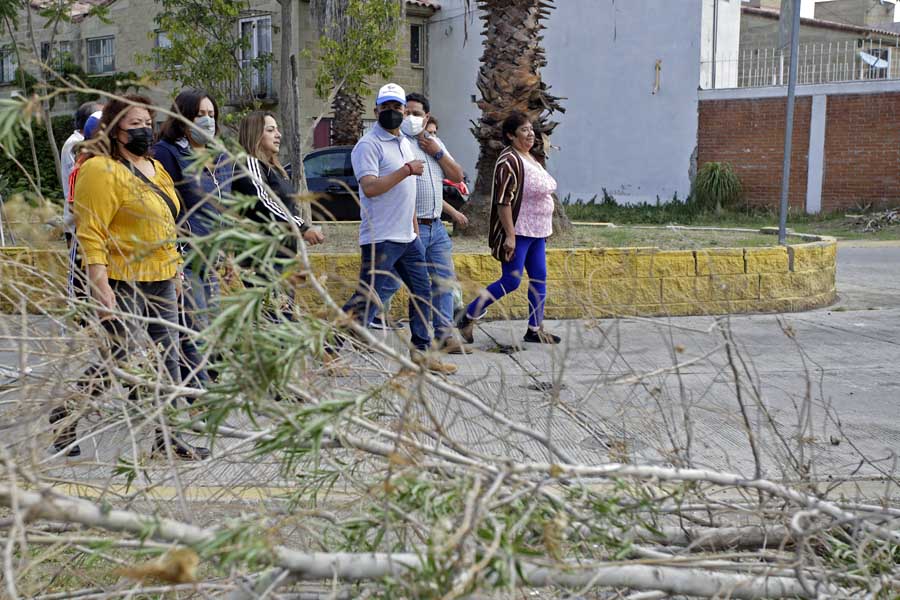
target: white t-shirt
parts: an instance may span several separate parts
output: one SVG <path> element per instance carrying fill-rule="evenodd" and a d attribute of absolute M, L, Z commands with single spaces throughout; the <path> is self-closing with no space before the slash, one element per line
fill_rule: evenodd
<path fill-rule="evenodd" d="M 74 233 L 74 219 L 71 212 L 69 200 L 70 195 L 69 184 L 69 178 L 75 163 L 74 146 L 84 141 L 82 133 L 78 131 L 74 131 L 65 142 L 61 150 L 60 156 L 61 168 L 61 181 L 63 193 L 63 200 L 64 212 L 63 216 L 65 232 Z"/>

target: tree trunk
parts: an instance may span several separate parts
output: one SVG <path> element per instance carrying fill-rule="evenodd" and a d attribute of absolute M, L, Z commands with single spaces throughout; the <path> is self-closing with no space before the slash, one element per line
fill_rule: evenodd
<path fill-rule="evenodd" d="M 308 190 L 305 174 L 303 159 L 303 150 L 301 134 L 299 72 L 295 54 L 290 57 L 291 82 L 293 110 L 293 135 L 291 139 L 292 157 L 297 161 L 292 173 L 292 182 L 296 190 L 305 197 Z M 311 222 L 312 218 L 311 203 L 304 199 L 300 204 L 302 219 L 307 222 Z"/>
<path fill-rule="evenodd" d="M 281 126 L 284 132 L 284 137 L 288 142 L 288 161 L 291 165 L 292 172 L 296 173 L 297 162 L 300 157 L 300 148 L 295 145 L 295 125 L 291 65 L 291 50 L 293 35 L 293 0 L 279 0 L 281 11 L 281 46 L 279 64 L 280 81 L 279 90 L 279 105 L 281 120 Z"/>
<path fill-rule="evenodd" d="M 41 99 L 41 107 L 43 115 L 46 120 L 46 130 L 52 158 L 53 156 L 56 178 L 61 181 L 61 162 L 59 148 L 56 143 L 55 136 L 52 125 L 52 118 L 49 103 L 46 99 Z M 29 1 L 26 6 L 27 31 L 35 57 L 40 57 L 40 53 L 36 37 L 34 32 L 32 16 L 32 6 Z M 46 75 L 43 64 L 37 69 L 39 88 L 46 91 Z M 56 18 L 50 44 L 52 56 L 53 39 L 59 20 Z M 41 176 L 37 172 L 36 179 L 40 187 Z M 43 196 L 42 188 L 39 193 Z M 20 62 L 19 68 L 23 68 Z"/>
<path fill-rule="evenodd" d="M 501 132 L 502 121 L 514 110 L 526 114 L 535 125 L 536 141 L 532 154 L 545 165 L 550 143 L 550 136 L 558 123 L 550 120 L 552 112 L 565 112 L 558 99 L 549 93 L 549 87 L 541 80 L 540 69 L 547 63 L 542 43 L 543 21 L 552 7 L 552 0 L 478 0 L 478 6 L 482 11 L 484 46 L 477 82 L 481 97 L 478 105 L 482 112 L 481 118 L 471 130 L 480 144 L 474 190 L 465 210 L 471 225 L 463 232 L 467 235 L 485 235 L 488 229 L 491 200 L 492 175 L 497 156 L 506 145 Z M 554 230 L 568 229 L 570 225 L 557 198 L 554 216 Z"/>
<path fill-rule="evenodd" d="M 362 118 L 364 107 L 362 99 L 357 95 L 347 93 L 343 85 L 336 95 L 332 103 L 334 118 L 332 132 L 332 144 L 337 145 L 354 145 L 362 135 Z"/>

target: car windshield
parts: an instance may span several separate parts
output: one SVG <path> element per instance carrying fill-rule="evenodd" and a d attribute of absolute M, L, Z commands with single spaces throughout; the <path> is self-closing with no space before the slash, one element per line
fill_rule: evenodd
<path fill-rule="evenodd" d="M 305 174 L 307 178 L 329 178 L 352 177 L 353 175 L 349 152 L 328 152 L 310 156 L 308 156 L 304 161 Z"/>

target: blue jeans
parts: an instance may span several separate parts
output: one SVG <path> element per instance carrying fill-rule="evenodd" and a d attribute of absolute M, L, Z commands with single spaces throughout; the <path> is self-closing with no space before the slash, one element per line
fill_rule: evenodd
<path fill-rule="evenodd" d="M 430 348 L 431 338 L 428 325 L 432 319 L 430 281 L 426 267 L 425 251 L 421 239 L 417 238 L 411 242 L 405 243 L 386 241 L 371 245 L 361 246 L 361 264 L 359 285 L 357 290 L 344 306 L 343 310 L 352 315 L 357 322 L 365 327 L 380 309 L 381 303 L 377 290 L 384 289 L 388 282 L 396 281 L 393 272 L 398 275 L 410 292 L 409 314 L 412 344 L 419 350 Z"/>
<path fill-rule="evenodd" d="M 529 279 L 528 297 L 529 305 L 529 327 L 539 328 L 543 320 L 546 297 L 546 282 L 547 274 L 545 238 L 535 238 L 516 235 L 515 253 L 511 261 L 502 263 L 502 277 L 487 287 L 488 297 L 480 296 L 468 305 L 467 314 L 470 318 L 480 317 L 489 306 L 507 294 L 517 289 L 521 282 L 523 272 L 527 271 Z"/>
<path fill-rule="evenodd" d="M 183 302 L 180 313 L 182 325 L 199 333 L 205 330 L 218 309 L 219 286 L 218 277 L 214 269 L 206 266 L 202 266 L 197 271 L 188 267 L 183 270 L 185 275 Z M 207 387 L 210 379 L 206 369 L 199 366 L 203 363 L 202 353 L 193 337 L 185 335 L 181 337 L 181 373 L 183 381 L 189 385 L 197 387 Z M 196 370 L 196 377 L 190 376 Z"/>
<path fill-rule="evenodd" d="M 439 219 L 429 224 L 419 224 L 420 238 L 425 249 L 425 260 L 431 283 L 431 298 L 433 313 L 433 325 L 436 338 L 440 340 L 451 335 L 454 324 L 454 307 L 453 284 L 456 278 L 452 257 L 452 242 L 443 223 Z M 384 307 L 389 307 L 390 299 L 401 286 L 397 278 L 389 278 L 383 287 L 376 290 Z"/>

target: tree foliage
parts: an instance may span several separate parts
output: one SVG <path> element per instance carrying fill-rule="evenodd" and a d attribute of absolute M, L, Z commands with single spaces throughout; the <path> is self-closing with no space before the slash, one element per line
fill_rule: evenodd
<path fill-rule="evenodd" d="M 316 83 L 317 94 L 322 98 L 326 98 L 335 86 L 342 83 L 344 91 L 349 94 L 361 95 L 366 92 L 366 78 L 372 75 L 378 75 L 384 78 L 390 77 L 397 60 L 398 23 L 402 15 L 402 4 L 396 0 L 344 0 L 330 3 L 336 5 L 329 11 L 312 8 L 313 16 L 319 20 L 321 57 L 321 62 Z M 328 3 L 312 1 L 311 5 Z"/>
<path fill-rule="evenodd" d="M 171 44 L 167 47 L 157 47 L 148 55 L 140 56 L 144 63 L 155 65 L 158 77 L 178 82 L 181 87 L 196 87 L 205 89 L 220 99 L 230 98 L 236 92 L 249 99 L 252 95 L 244 75 L 251 69 L 265 69 L 272 59 L 270 55 L 241 61 L 241 52 L 250 49 L 250 39 L 241 36 L 237 22 L 243 11 L 251 9 L 248 0 L 156 0 L 162 8 L 155 18 L 159 30 L 163 31 Z"/>

